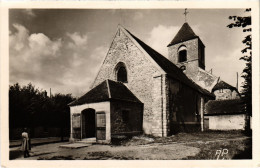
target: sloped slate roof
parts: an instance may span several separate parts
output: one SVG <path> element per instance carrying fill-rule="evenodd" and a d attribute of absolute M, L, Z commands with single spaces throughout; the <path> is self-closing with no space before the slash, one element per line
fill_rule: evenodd
<path fill-rule="evenodd" d="M 193 31 L 189 25 L 188 23 L 184 23 L 181 28 L 173 39 L 167 47 L 168 47 L 175 44 L 185 41 L 199 37 L 193 32 Z"/>
<path fill-rule="evenodd" d="M 219 79 L 219 77 L 217 77 L 212 74 L 211 74 L 208 72 L 200 68 L 199 68 L 197 72 L 195 73 L 197 74 L 190 74 L 192 75 L 187 74 L 188 77 L 201 87 L 209 91 L 210 92 L 212 92 L 213 87 L 216 85 Z"/>
<path fill-rule="evenodd" d="M 225 89 L 238 90 L 236 88 L 225 82 L 221 80 L 220 82 L 219 82 L 213 87 L 212 92 L 215 92 L 213 91 L 221 89 Z"/>
<path fill-rule="evenodd" d="M 230 100 L 211 100 L 206 103 L 205 110 L 205 115 L 212 115 L 229 114 L 235 114 L 244 113 L 245 106 L 244 102 L 240 99 L 234 99 Z"/>
<path fill-rule="evenodd" d="M 73 106 L 80 105 L 88 103 L 93 103 L 106 101 L 113 100 L 120 100 L 129 101 L 133 102 L 142 103 L 124 84 L 120 82 L 116 82 L 111 80 L 106 80 L 104 81 L 92 89 L 84 95 L 74 101 L 69 104 L 69 106 Z"/>
<path fill-rule="evenodd" d="M 108 82 L 108 84 L 111 96 L 111 99 L 122 100 L 134 102 L 142 103 L 126 86 L 121 82 L 111 81 L 113 80 L 107 80 Z"/>
<path fill-rule="evenodd" d="M 205 89 L 201 88 L 201 87 L 191 80 L 184 74 L 180 68 L 179 68 L 173 63 L 159 53 L 143 42 L 138 38 L 131 33 L 126 29 L 125 29 L 140 46 L 144 49 L 159 66 L 170 76 L 182 82 L 187 85 L 203 94 L 213 97 L 215 97 L 216 96 Z"/>

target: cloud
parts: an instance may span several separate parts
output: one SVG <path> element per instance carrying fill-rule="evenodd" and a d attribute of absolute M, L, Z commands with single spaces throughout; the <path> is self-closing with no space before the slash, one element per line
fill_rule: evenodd
<path fill-rule="evenodd" d="M 18 51 L 22 50 L 25 46 L 26 43 L 28 43 L 27 40 L 29 36 L 28 34 L 29 34 L 28 30 L 24 27 L 18 24 L 13 24 L 13 26 L 17 31 L 17 33 L 13 34 L 11 33 L 13 32 L 9 32 L 9 37 L 10 43 L 9 41 L 10 46 L 13 46 L 11 47 Z"/>
<path fill-rule="evenodd" d="M 61 43 L 61 39 L 53 40 L 53 41 L 48 38 L 48 37 L 41 33 L 37 33 L 39 34 L 31 34 L 28 39 L 29 41 L 30 51 L 38 56 L 46 56 L 55 57 L 57 56 L 62 44 Z"/>
<path fill-rule="evenodd" d="M 24 86 L 30 82 L 36 86 L 48 91 L 51 87 L 53 93 L 73 93 L 74 96 L 79 96 L 89 89 L 98 70 L 100 64 L 106 53 L 107 49 L 106 47 L 102 46 L 97 47 L 90 50 L 90 48 L 87 44 L 88 38 L 87 34 L 81 35 L 79 32 L 67 33 L 67 38 L 52 39 L 42 33 L 35 33 L 31 34 L 24 26 L 17 24 L 12 25 L 16 30 L 16 32 L 10 32 L 9 37 L 10 39 L 9 44 L 10 48 L 9 52 L 10 64 L 10 83 L 14 83 L 18 82 Z"/>
<path fill-rule="evenodd" d="M 9 35 L 10 39 L 10 57 L 11 59 L 15 59 L 28 63 L 32 63 L 31 68 L 35 67 L 37 69 L 32 69 L 30 70 L 35 71 L 40 68 L 39 67 L 38 63 L 42 60 L 47 59 L 51 59 L 52 57 L 56 57 L 61 47 L 61 39 L 54 40 L 50 40 L 48 37 L 41 33 L 36 34 L 36 33 L 30 35 L 28 30 L 23 26 L 18 24 L 14 24 L 13 26 L 17 31 L 16 33 L 12 33 Z M 19 67 L 23 65 L 18 66 Z M 15 68 L 17 67 L 12 67 Z"/>
<path fill-rule="evenodd" d="M 102 46 L 98 46 L 100 47 L 96 47 L 88 57 L 83 57 L 86 55 L 82 54 L 84 53 L 75 55 L 71 61 L 72 61 L 72 69 L 65 74 L 64 73 L 64 77 L 63 81 L 65 81 L 66 85 L 64 85 L 64 92 L 70 85 L 70 91 L 75 94 L 73 95 L 80 96 L 89 91 L 101 65 L 102 61 L 104 58 L 108 49 L 109 48 Z"/>
<path fill-rule="evenodd" d="M 88 39 L 87 35 L 82 35 L 82 36 L 77 32 L 73 32 L 75 33 L 67 33 L 67 36 L 73 41 L 69 43 L 69 46 L 72 47 L 79 46 L 77 47 L 82 47 L 87 44 L 87 39 Z"/>
<path fill-rule="evenodd" d="M 241 55 L 240 49 L 236 49 L 225 52 L 225 55 L 215 55 L 212 59 L 211 57 L 212 60 L 208 62 L 207 66 L 213 68 L 213 74 L 220 77 L 221 79 L 234 86 L 236 86 L 236 74 L 238 71 L 239 79 L 238 83 L 240 87 L 242 85 L 240 84 L 244 81 L 242 77 L 240 77 L 244 67 L 245 67 L 245 62 L 241 60 L 239 60 L 239 56 Z"/>
<path fill-rule="evenodd" d="M 149 45 L 157 51 L 166 57 L 168 56 L 168 53 L 167 46 L 174 37 L 178 31 L 179 29 L 179 27 L 175 26 L 169 26 L 159 25 L 155 27 L 154 27 L 149 34 L 149 36 L 147 40 L 146 40 Z"/>

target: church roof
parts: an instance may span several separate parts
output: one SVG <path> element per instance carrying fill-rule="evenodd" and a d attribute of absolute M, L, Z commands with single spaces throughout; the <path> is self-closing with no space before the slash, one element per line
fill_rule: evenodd
<path fill-rule="evenodd" d="M 221 80 L 220 82 L 219 82 L 213 87 L 212 92 L 215 92 L 213 91 L 221 89 L 225 89 L 238 90 L 236 88 L 225 82 Z"/>
<path fill-rule="evenodd" d="M 175 44 L 189 40 L 196 38 L 198 38 L 198 37 L 193 31 L 187 22 L 185 22 L 182 26 L 181 28 L 170 43 L 169 43 L 167 47 L 168 47 Z"/>
<path fill-rule="evenodd" d="M 92 103 L 101 102 L 112 100 L 120 100 L 133 102 L 142 103 L 123 83 L 110 80 L 106 80 L 104 81 L 95 87 L 79 98 L 69 104 L 69 106 L 73 106 L 80 105 L 88 103 Z"/>
<path fill-rule="evenodd" d="M 214 94 L 211 93 L 205 89 L 204 89 L 191 80 L 184 74 L 180 68 L 179 68 L 173 63 L 159 53 L 143 42 L 142 41 L 127 30 L 125 29 L 131 36 L 150 56 L 167 74 L 168 75 L 178 80 L 196 90 L 203 94 L 213 97 L 215 97 Z"/>
<path fill-rule="evenodd" d="M 211 92 L 214 86 L 218 83 L 219 79 L 220 78 L 200 68 L 198 68 L 198 71 L 191 74 L 186 74 L 187 76 L 197 84 L 203 88 L 209 91 L 210 92 Z"/>
<path fill-rule="evenodd" d="M 205 115 L 213 115 L 230 114 L 235 114 L 244 113 L 245 109 L 245 103 L 240 99 L 234 99 L 230 100 L 211 100 L 206 103 L 205 110 Z"/>

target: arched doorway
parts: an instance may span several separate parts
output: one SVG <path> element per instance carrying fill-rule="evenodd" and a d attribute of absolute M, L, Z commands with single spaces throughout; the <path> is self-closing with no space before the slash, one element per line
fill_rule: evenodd
<path fill-rule="evenodd" d="M 81 116 L 82 132 L 82 139 L 87 138 L 93 137 L 97 136 L 95 134 L 96 130 L 95 125 L 95 110 L 93 109 L 86 109 L 81 112 Z"/>

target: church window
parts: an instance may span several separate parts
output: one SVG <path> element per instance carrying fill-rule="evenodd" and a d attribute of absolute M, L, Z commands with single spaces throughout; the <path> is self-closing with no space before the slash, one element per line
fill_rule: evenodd
<path fill-rule="evenodd" d="M 178 51 L 178 55 L 179 59 L 178 58 L 179 62 L 183 62 L 187 61 L 187 50 L 186 45 L 185 47 L 184 45 L 180 47 Z"/>
<path fill-rule="evenodd" d="M 117 80 L 123 82 L 127 82 L 127 73 L 125 67 L 120 67 L 117 74 Z"/>
<path fill-rule="evenodd" d="M 121 63 L 118 63 L 115 69 L 116 80 L 124 83 L 127 83 L 127 72 L 126 67 L 124 63 L 120 62 Z"/>

